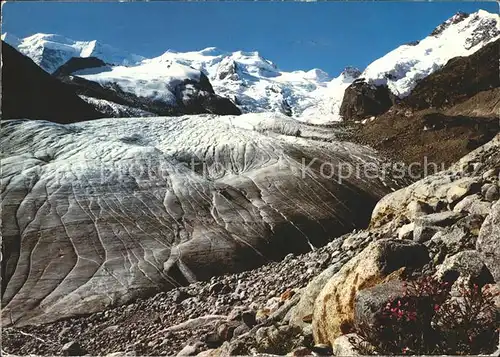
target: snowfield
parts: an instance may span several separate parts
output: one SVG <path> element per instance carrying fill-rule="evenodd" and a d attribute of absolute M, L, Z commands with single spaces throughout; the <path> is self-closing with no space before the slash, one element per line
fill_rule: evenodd
<path fill-rule="evenodd" d="M 122 66 L 106 67 L 101 73 L 97 67 L 90 70 L 93 74 L 86 74 L 89 70 L 85 70 L 73 73 L 74 75 L 96 82 L 104 86 L 112 84 L 116 84 L 124 91 L 142 97 L 174 105 L 176 102 L 175 90 L 177 85 L 187 80 L 198 82 L 200 79 L 200 72 L 188 66 L 173 62 L 163 63 L 155 63 L 151 62 L 129 67 Z"/>

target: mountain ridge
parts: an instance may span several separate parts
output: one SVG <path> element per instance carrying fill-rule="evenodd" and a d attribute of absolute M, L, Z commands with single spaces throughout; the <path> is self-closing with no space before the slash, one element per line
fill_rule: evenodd
<path fill-rule="evenodd" d="M 2 35 L 6 40 L 15 43 L 20 51 L 26 54 L 51 73 L 72 57 L 95 56 L 107 63 L 128 67 L 137 67 L 155 64 L 174 63 L 191 67 L 204 73 L 208 78 L 216 93 L 235 102 L 243 113 L 254 112 L 280 112 L 302 121 L 317 124 L 324 124 L 344 120 L 340 109 L 345 91 L 356 79 L 362 79 L 370 85 L 379 86 L 387 86 L 392 95 L 398 98 L 406 97 L 419 81 L 442 67 L 453 57 L 469 55 L 500 36 L 499 15 L 480 10 L 471 14 L 457 13 L 438 26 L 425 38 L 398 47 L 369 64 L 362 72 L 354 68 L 348 76 L 343 72 L 335 78 L 317 67 L 307 71 L 299 70 L 287 72 L 281 71 L 275 63 L 261 56 L 258 51 L 242 51 L 228 52 L 215 47 L 208 47 L 198 51 L 178 52 L 169 49 L 159 56 L 150 58 L 130 54 L 95 41 L 74 41 L 58 35 L 38 34 L 20 40 L 11 34 Z"/>

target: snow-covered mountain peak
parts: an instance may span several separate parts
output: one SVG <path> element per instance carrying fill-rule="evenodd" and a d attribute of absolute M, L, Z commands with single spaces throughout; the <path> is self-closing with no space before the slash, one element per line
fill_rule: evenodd
<path fill-rule="evenodd" d="M 462 21 L 468 17 L 469 17 L 469 14 L 464 12 L 457 12 L 455 15 L 445 21 L 434 29 L 431 34 L 432 36 L 436 36 L 440 34 L 451 25 L 456 24 Z"/>
<path fill-rule="evenodd" d="M 343 80 L 344 81 L 351 81 L 351 82 L 356 79 L 361 75 L 361 71 L 357 68 L 349 66 L 342 71 L 342 72 L 338 78 Z"/>
<path fill-rule="evenodd" d="M 21 42 L 21 40 L 16 36 L 6 32 L 1 35 L 1 40 L 9 44 L 14 47 L 17 47 Z"/>
<path fill-rule="evenodd" d="M 200 54 L 206 56 L 215 56 L 226 55 L 224 54 L 228 53 L 216 47 L 208 47 L 199 51 Z"/>
<path fill-rule="evenodd" d="M 144 59 L 144 57 L 126 52 L 115 48 L 109 45 L 101 43 L 95 40 L 89 41 L 76 41 L 57 34 L 52 34 L 38 33 L 19 40 L 16 36 L 9 34 L 1 35 L 3 40 L 16 48 L 22 53 L 30 58 L 47 72 L 52 73 L 72 57 L 97 57 L 108 63 L 118 65 L 132 65 Z"/>
<path fill-rule="evenodd" d="M 492 14 L 482 10 L 470 15 L 462 14 L 456 14 L 437 28 L 431 35 L 418 42 L 401 46 L 373 62 L 365 70 L 361 76 L 371 83 L 377 85 L 387 85 L 394 94 L 400 97 L 406 97 L 415 86 L 417 81 L 429 75 L 444 66 L 451 58 L 459 56 L 469 56 L 488 43 L 500 37 L 500 18 L 498 14 Z"/>
<path fill-rule="evenodd" d="M 310 80 L 318 82 L 326 82 L 331 80 L 331 78 L 328 73 L 320 69 L 316 68 L 310 70 L 305 73 L 304 78 Z"/>

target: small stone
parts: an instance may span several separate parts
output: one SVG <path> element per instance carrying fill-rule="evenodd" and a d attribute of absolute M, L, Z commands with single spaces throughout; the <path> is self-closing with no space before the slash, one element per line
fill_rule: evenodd
<path fill-rule="evenodd" d="M 82 348 L 78 342 L 72 341 L 67 343 L 63 346 L 61 350 L 61 354 L 64 356 L 82 356 L 87 354 L 88 352 L 84 349 Z"/>
<path fill-rule="evenodd" d="M 413 238 L 415 241 L 420 243 L 425 242 L 431 239 L 436 233 L 441 231 L 443 229 L 442 228 L 434 226 L 418 226 L 414 229 L 413 234 Z"/>
<path fill-rule="evenodd" d="M 312 349 L 313 355 L 318 356 L 329 356 L 333 355 L 333 351 L 331 347 L 329 345 L 325 344 L 316 344 Z"/>
<path fill-rule="evenodd" d="M 119 326 L 117 325 L 113 325 L 109 326 L 103 329 L 102 332 L 107 333 L 112 333 L 116 332 L 119 328 Z"/>
<path fill-rule="evenodd" d="M 192 356 L 197 355 L 203 345 L 201 342 L 197 342 L 193 344 L 190 344 L 192 343 L 186 345 L 177 355 L 177 357 L 184 356 Z"/>
<path fill-rule="evenodd" d="M 219 293 L 224 288 L 224 284 L 220 282 L 218 282 L 209 286 L 209 293 L 213 294 L 214 293 Z"/>
<path fill-rule="evenodd" d="M 281 301 L 285 301 L 290 299 L 296 293 L 293 290 L 289 289 L 288 289 L 283 293 L 282 293 L 280 297 Z"/>
<path fill-rule="evenodd" d="M 279 308 L 283 303 L 283 301 L 278 297 L 271 297 L 267 302 L 265 306 L 265 308 L 269 309 L 269 310 L 271 313 L 279 309 Z"/>
<path fill-rule="evenodd" d="M 208 347 L 211 348 L 216 348 L 220 346 L 224 341 L 221 340 L 219 334 L 215 332 L 210 333 L 206 334 L 203 340 Z"/>
<path fill-rule="evenodd" d="M 415 225 L 413 221 L 412 223 L 411 223 L 404 225 L 399 229 L 398 234 L 398 238 L 401 239 L 413 239 L 413 232 L 415 228 Z"/>
<path fill-rule="evenodd" d="M 332 351 L 335 356 L 358 356 L 361 354 L 356 347 L 360 345 L 364 342 L 360 336 L 354 333 L 349 334 L 343 335 L 337 338 L 334 342 L 332 346 Z"/>
<path fill-rule="evenodd" d="M 129 357 L 136 356 L 136 355 L 135 351 L 126 351 L 128 352 L 122 351 L 117 351 L 119 352 L 114 352 L 106 355 L 106 357 Z"/>
<path fill-rule="evenodd" d="M 485 200 L 492 202 L 496 201 L 500 199 L 500 191 L 497 185 L 491 185 L 486 191 L 484 195 Z"/>
<path fill-rule="evenodd" d="M 249 331 L 250 331 L 250 329 L 248 325 L 244 324 L 241 324 L 237 327 L 236 327 L 233 333 L 233 338 L 235 338 Z"/>
<path fill-rule="evenodd" d="M 256 315 L 256 319 L 257 323 L 259 323 L 263 322 L 267 319 L 270 314 L 270 310 L 266 308 L 262 309 L 257 310 Z"/>
<path fill-rule="evenodd" d="M 483 173 L 482 178 L 486 180 L 494 179 L 498 179 L 499 171 L 497 168 L 492 168 L 494 169 L 487 170 L 487 171 Z"/>
<path fill-rule="evenodd" d="M 293 350 L 293 351 L 288 354 L 288 356 L 309 356 L 313 353 L 312 352 L 309 348 L 305 347 L 300 347 Z"/>
<path fill-rule="evenodd" d="M 242 313 L 241 318 L 242 322 L 250 328 L 256 325 L 256 316 L 255 311 L 251 310 L 247 310 Z"/>
<path fill-rule="evenodd" d="M 190 295 L 184 291 L 180 290 L 178 290 L 174 293 L 173 300 L 176 304 L 178 304 L 190 297 Z"/>
<path fill-rule="evenodd" d="M 228 315 L 227 320 L 230 321 L 234 321 L 241 320 L 242 315 L 244 308 L 245 307 L 238 306 L 234 308 L 233 309 Z"/>

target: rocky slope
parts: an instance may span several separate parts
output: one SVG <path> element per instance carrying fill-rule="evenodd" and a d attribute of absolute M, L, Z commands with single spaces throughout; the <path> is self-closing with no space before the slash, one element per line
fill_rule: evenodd
<path fill-rule="evenodd" d="M 374 180 L 356 174 L 346 175 L 346 168 L 363 170 L 366 166 L 375 167 L 375 174 L 382 172 L 383 163 L 371 149 L 338 140 L 334 131 L 300 124 L 286 116 L 250 114 L 238 117 L 210 115 L 154 118 L 106 119 L 69 125 L 60 125 L 43 121 L 8 121 L 3 123 L 2 148 L 3 255 L 2 266 L 2 323 L 18 325 L 41 322 L 103 310 L 152 293 L 231 272 L 243 271 L 283 257 L 288 253 L 302 253 L 326 244 L 330 238 L 366 224 L 371 210 L 380 197 L 404 183 L 388 174 Z"/>
<path fill-rule="evenodd" d="M 439 26 L 427 37 L 414 43 L 402 45 L 369 65 L 360 76 L 359 80 L 348 88 L 340 109 L 340 116 L 347 120 L 360 120 L 383 113 L 399 100 L 413 93 L 414 89 L 423 79 L 437 71 L 449 63 L 452 58 L 470 56 L 488 44 L 498 39 L 500 35 L 500 26 L 499 15 L 481 10 L 472 14 L 458 13 Z"/>
<path fill-rule="evenodd" d="M 71 87 L 60 82 L 45 72 L 30 59 L 22 55 L 9 45 L 2 41 L 2 119 L 22 118 L 43 119 L 61 123 L 66 123 L 103 117 L 103 114 L 77 96 L 75 92 Z"/>
<path fill-rule="evenodd" d="M 490 140 L 500 129 L 498 117 L 500 110 L 499 94 L 500 86 L 500 76 L 498 64 L 500 40 L 496 40 L 469 56 L 453 58 L 442 68 L 419 82 L 410 95 L 383 114 L 373 118 L 358 126 L 355 136 L 359 142 L 375 147 L 397 160 L 410 164 L 436 164 L 438 168 L 446 167 L 467 153 Z M 433 167 L 428 166 L 432 173 Z"/>
<path fill-rule="evenodd" d="M 87 352 L 94 355 L 115 352 L 143 355 L 169 354 L 211 356 L 242 355 L 260 353 L 306 355 L 313 351 L 343 355 L 355 353 L 342 327 L 358 319 L 372 316 L 364 304 L 370 296 L 384 304 L 389 295 L 383 297 L 388 288 L 398 286 L 398 279 L 422 274 L 452 277 L 452 282 L 471 281 L 480 285 L 491 284 L 498 289 L 500 279 L 497 262 L 500 258 L 498 250 L 500 203 L 499 184 L 500 162 L 500 134 L 491 141 L 469 154 L 448 169 L 386 196 L 379 202 L 372 213 L 370 228 L 364 231 L 350 233 L 334 240 L 324 247 L 304 255 L 289 255 L 282 262 L 269 264 L 249 272 L 212 278 L 210 282 L 197 283 L 105 312 L 40 326 L 2 329 L 4 352 L 19 354 L 37 353 L 55 354 L 71 349 L 79 354 Z"/>

